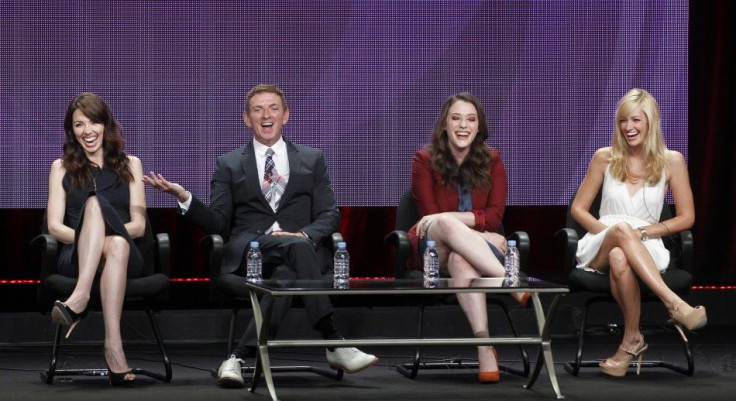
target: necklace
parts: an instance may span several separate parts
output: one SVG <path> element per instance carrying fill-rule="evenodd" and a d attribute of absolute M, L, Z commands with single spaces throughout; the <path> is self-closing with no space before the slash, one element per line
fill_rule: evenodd
<path fill-rule="evenodd" d="M 92 167 L 91 165 L 89 174 L 93 185 L 94 191 L 97 192 L 97 179 L 101 171 L 101 168 L 93 166 Z"/>

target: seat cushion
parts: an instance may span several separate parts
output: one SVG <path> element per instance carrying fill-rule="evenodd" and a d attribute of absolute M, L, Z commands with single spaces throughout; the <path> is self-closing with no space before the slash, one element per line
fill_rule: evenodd
<path fill-rule="evenodd" d="M 168 276 L 161 274 L 153 274 L 149 276 L 131 279 L 127 280 L 125 293 L 126 301 L 133 299 L 166 300 L 168 293 L 169 283 Z M 52 302 L 55 299 L 65 299 L 72 293 L 76 285 L 77 279 L 57 274 L 52 274 L 47 277 L 42 284 L 44 291 Z M 96 279 L 91 292 L 95 295 L 99 295 L 99 283 Z"/>
<path fill-rule="evenodd" d="M 601 274 L 580 269 L 573 269 L 568 278 L 568 284 L 571 291 L 585 291 L 607 293 L 611 292 L 609 277 L 608 275 Z M 690 273 L 684 270 L 675 268 L 669 268 L 661 274 L 666 285 L 676 293 L 683 295 L 689 292 L 692 282 L 692 277 Z M 639 282 L 642 294 L 650 296 L 651 292 L 640 280 Z"/>

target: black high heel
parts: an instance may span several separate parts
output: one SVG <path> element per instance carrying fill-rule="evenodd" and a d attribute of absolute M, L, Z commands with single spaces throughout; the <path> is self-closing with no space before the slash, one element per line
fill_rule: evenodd
<path fill-rule="evenodd" d="M 109 366 L 106 361 L 106 363 L 110 385 L 113 387 L 120 387 L 122 386 L 131 387 L 137 382 L 135 377 L 131 380 L 126 380 L 125 377 L 130 374 L 134 374 L 132 368 L 126 371 L 121 373 L 117 373 L 113 372 Z"/>
<path fill-rule="evenodd" d="M 64 338 L 69 338 L 70 335 L 79 322 L 87 316 L 88 309 L 86 309 L 79 313 L 75 312 L 62 302 L 58 300 L 56 300 L 52 308 L 51 315 L 53 322 L 60 325 L 69 326 L 69 327 Z"/>

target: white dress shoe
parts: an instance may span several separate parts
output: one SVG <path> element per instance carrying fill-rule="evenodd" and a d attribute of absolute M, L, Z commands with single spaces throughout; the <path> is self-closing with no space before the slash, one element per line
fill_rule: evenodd
<path fill-rule="evenodd" d="M 350 348 L 335 348 L 335 351 L 326 350 L 326 356 L 330 367 L 334 369 L 340 369 L 348 373 L 356 373 L 374 364 L 378 361 L 377 357 L 373 355 L 365 353 L 351 346 Z"/>
<path fill-rule="evenodd" d="M 245 362 L 233 355 L 222 363 L 218 371 L 217 378 L 217 382 L 224 387 L 237 387 L 241 388 L 245 386 L 241 370 L 241 364 Z"/>

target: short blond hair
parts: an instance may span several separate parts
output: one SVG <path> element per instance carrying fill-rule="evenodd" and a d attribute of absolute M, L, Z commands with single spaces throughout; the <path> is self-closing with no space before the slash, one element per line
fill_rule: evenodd
<path fill-rule="evenodd" d="M 249 103 L 252 98 L 256 95 L 262 93 L 272 93 L 278 95 L 280 98 L 283 106 L 285 110 L 288 110 L 288 106 L 286 102 L 284 93 L 274 84 L 260 84 L 255 86 L 250 90 L 246 96 L 245 103 L 245 112 L 249 112 Z"/>

